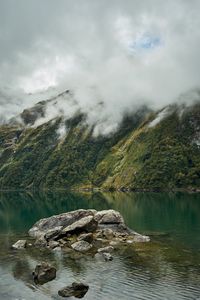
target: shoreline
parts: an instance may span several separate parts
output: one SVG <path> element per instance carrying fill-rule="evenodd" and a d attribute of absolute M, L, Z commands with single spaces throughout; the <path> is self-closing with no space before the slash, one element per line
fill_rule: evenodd
<path fill-rule="evenodd" d="M 18 189 L 8 188 L 0 188 L 0 192 L 67 192 L 71 193 L 82 192 L 88 193 L 87 192 L 91 193 L 95 193 L 99 192 L 104 193 L 114 193 L 118 192 L 123 193 L 175 193 L 179 192 L 186 193 L 200 193 L 200 188 L 184 188 L 164 189 L 155 188 L 149 189 L 133 188 L 129 188 L 109 189 L 99 188 L 93 187 L 95 188 L 56 188 L 52 189 L 48 188 L 37 188 L 39 189 L 33 188 L 23 188 Z"/>

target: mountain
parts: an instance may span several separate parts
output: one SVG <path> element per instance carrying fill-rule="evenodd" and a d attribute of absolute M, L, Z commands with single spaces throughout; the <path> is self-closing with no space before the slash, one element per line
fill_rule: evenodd
<path fill-rule="evenodd" d="M 55 98 L 40 102 L 33 107 L 23 111 L 20 117 L 23 122 L 18 123 L 18 118 L 0 126 L 0 189 L 89 189 L 93 188 L 109 190 L 150 190 L 154 191 L 184 189 L 195 190 L 200 187 L 200 104 L 195 104 L 189 107 L 182 105 L 172 105 L 164 108 L 158 112 L 154 112 L 144 107 L 132 114 L 125 115 L 117 131 L 106 136 L 93 136 L 94 127 L 88 125 L 86 121 L 87 116 L 78 110 L 71 118 L 65 119 L 62 114 L 51 119 L 45 119 L 46 106 L 50 103 L 56 103 L 62 94 Z M 44 119 L 41 125 L 34 126 L 40 118 Z M 69 90 L 63 93 L 68 94 Z"/>

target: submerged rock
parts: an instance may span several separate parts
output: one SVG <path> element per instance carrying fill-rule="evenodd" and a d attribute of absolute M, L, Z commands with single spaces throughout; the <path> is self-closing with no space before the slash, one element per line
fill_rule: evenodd
<path fill-rule="evenodd" d="M 62 297 L 73 297 L 73 296 L 77 298 L 83 298 L 87 292 L 89 288 L 89 286 L 85 284 L 81 283 L 77 283 L 75 282 L 70 286 L 68 286 L 63 288 L 58 291 L 58 295 Z"/>
<path fill-rule="evenodd" d="M 14 245 L 13 243 L 12 248 L 16 250 L 20 250 L 26 248 L 27 243 L 26 240 L 18 240 Z"/>
<path fill-rule="evenodd" d="M 105 260 L 106 261 L 112 261 L 113 259 L 112 255 L 110 253 L 106 253 L 105 252 L 101 253 L 103 257 Z"/>
<path fill-rule="evenodd" d="M 52 266 L 47 263 L 43 262 L 43 263 L 37 265 L 33 273 L 33 278 L 35 282 L 35 283 L 43 285 L 41 284 L 43 284 L 56 278 L 56 268 Z"/>
<path fill-rule="evenodd" d="M 109 246 L 102 248 L 98 249 L 98 253 L 109 253 L 113 251 L 115 249 L 111 246 Z"/>
<path fill-rule="evenodd" d="M 92 245 L 85 241 L 78 241 L 71 245 L 72 249 L 73 249 L 79 252 L 85 252 L 89 251 L 92 247 Z"/>

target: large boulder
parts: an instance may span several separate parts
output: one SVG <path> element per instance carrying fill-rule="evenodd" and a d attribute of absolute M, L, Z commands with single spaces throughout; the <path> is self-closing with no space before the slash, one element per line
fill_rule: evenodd
<path fill-rule="evenodd" d="M 81 209 L 74 211 L 65 213 L 47 218 L 41 219 L 33 225 L 33 226 L 29 231 L 29 235 L 32 237 L 37 238 L 43 236 L 48 233 L 48 231 L 53 229 L 53 230 L 57 227 L 61 227 L 62 229 L 72 224 L 85 217 L 90 216 L 94 216 L 96 212 L 96 210 L 90 209 L 92 210 L 88 210 Z"/>
<path fill-rule="evenodd" d="M 94 218 L 94 216 L 87 216 L 85 217 L 84 217 L 79 220 L 68 226 L 63 229 L 61 234 L 64 235 L 66 235 L 68 233 L 78 233 L 85 232 L 90 233 L 88 232 L 93 232 L 97 229 L 98 225 L 98 223 Z"/>
<path fill-rule="evenodd" d="M 95 214 L 95 220 L 100 224 L 124 224 L 124 220 L 120 213 L 114 210 L 109 209 L 111 210 L 106 210 L 100 211 Z"/>
<path fill-rule="evenodd" d="M 87 292 L 89 288 L 89 286 L 85 284 L 81 283 L 77 283 L 75 282 L 71 284 L 73 285 L 68 286 L 63 288 L 58 291 L 58 295 L 62 297 L 70 297 L 83 298 Z"/>
<path fill-rule="evenodd" d="M 43 284 L 56 278 L 56 268 L 52 266 L 47 263 L 43 262 L 44 263 L 39 264 L 36 266 L 34 271 L 33 272 L 33 278 L 35 282 L 35 283 L 43 285 L 41 284 Z"/>

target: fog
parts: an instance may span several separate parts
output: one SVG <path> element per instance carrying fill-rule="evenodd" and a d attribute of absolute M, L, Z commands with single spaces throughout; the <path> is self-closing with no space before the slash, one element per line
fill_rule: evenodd
<path fill-rule="evenodd" d="M 49 98 L 67 89 L 72 91 L 75 104 L 64 98 L 56 107 L 48 107 L 45 120 L 53 117 L 61 111 L 67 118 L 78 110 L 88 113 L 87 121 L 91 124 L 98 123 L 96 134 L 100 131 L 106 133 L 115 129 L 121 120 L 125 111 L 133 111 L 144 104 L 154 109 L 159 109 L 175 101 L 183 101 L 181 95 L 188 94 L 184 99 L 188 105 L 192 102 L 194 93 L 190 96 L 189 91 L 193 91 L 200 86 L 200 78 L 199 74 L 200 66 L 199 54 L 200 42 L 200 0 L 173 0 L 166 1 L 150 0 L 87 0 L 83 1 L 53 0 L 0 0 L 0 115 L 1 121 L 20 113 L 26 107 L 30 107 L 40 100 Z"/>

